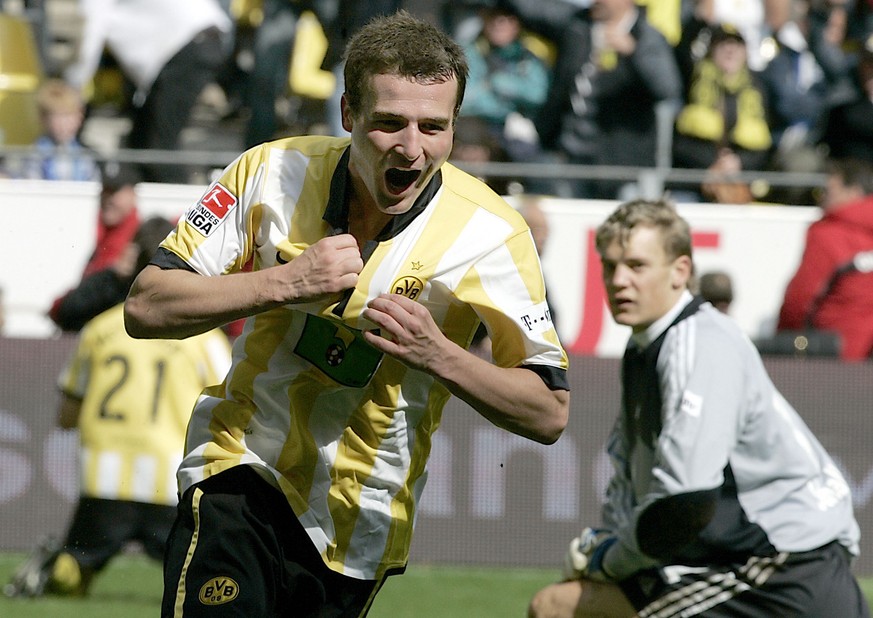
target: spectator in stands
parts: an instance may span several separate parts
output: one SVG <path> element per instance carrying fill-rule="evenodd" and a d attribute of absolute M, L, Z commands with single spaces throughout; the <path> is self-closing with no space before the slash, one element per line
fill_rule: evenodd
<path fill-rule="evenodd" d="M 873 352 L 873 321 L 870 316 L 873 299 L 873 275 L 869 271 L 869 262 L 857 261 L 856 257 L 864 252 L 873 252 L 873 163 L 857 160 L 831 161 L 825 192 L 821 204 L 823 211 L 821 219 L 811 224 L 807 232 L 805 248 L 796 272 L 786 288 L 777 326 L 779 331 L 811 328 L 839 333 L 841 340 L 841 358 L 850 361 L 868 360 Z"/>
<path fill-rule="evenodd" d="M 247 148 L 275 138 L 279 124 L 276 112 L 276 102 L 288 87 L 289 67 L 299 18 L 307 3 L 290 0 L 263 0 L 263 19 L 254 32 L 251 70 L 244 82 L 242 95 L 244 105 L 249 111 L 244 144 Z"/>
<path fill-rule="evenodd" d="M 722 271 L 712 271 L 701 275 L 699 281 L 699 294 L 721 312 L 727 314 L 733 301 L 733 287 L 730 275 Z"/>
<path fill-rule="evenodd" d="M 831 7 L 842 7 L 847 11 L 846 22 L 846 35 L 848 39 L 856 43 L 858 47 L 863 47 L 870 44 L 873 33 L 873 5 L 869 1 L 857 0 L 831 0 Z"/>
<path fill-rule="evenodd" d="M 522 23 L 513 8 L 504 0 L 492 0 L 481 8 L 482 28 L 478 37 L 464 47 L 470 69 L 466 96 L 460 112 L 461 117 L 470 116 L 484 119 L 511 159 L 519 162 L 536 158 L 539 148 L 539 139 L 533 122 L 546 98 L 550 79 L 550 70 L 545 61 L 525 45 L 522 39 Z"/>
<path fill-rule="evenodd" d="M 657 108 L 674 111 L 681 98 L 681 82 L 673 51 L 662 35 L 646 21 L 642 12 L 631 0 L 594 0 L 588 9 L 580 9 L 568 3 L 544 3 L 538 0 L 512 0 L 524 24 L 557 43 L 557 57 L 550 91 L 538 117 L 537 126 L 542 146 L 560 161 L 588 165 L 652 167 L 656 165 L 656 151 L 659 135 L 669 137 L 672 125 L 672 114 L 659 127 Z M 580 181 L 569 187 L 535 188 L 538 193 L 551 192 L 571 197 L 616 198 L 623 183 L 611 181 Z"/>
<path fill-rule="evenodd" d="M 763 95 L 747 63 L 746 46 L 743 38 L 734 28 L 724 25 L 712 33 L 708 54 L 695 65 L 686 102 L 676 119 L 676 130 L 673 143 L 673 165 L 680 168 L 707 169 L 713 172 L 714 181 L 705 183 L 702 189 L 703 197 L 711 201 L 741 203 L 750 202 L 751 196 L 746 185 L 722 180 L 745 170 L 766 170 L 772 143 Z"/>
<path fill-rule="evenodd" d="M 175 471 L 182 458 L 187 421 L 201 389 L 219 382 L 230 365 L 230 349 L 226 337 L 217 329 L 183 341 L 131 339 L 125 331 L 121 303 L 90 320 L 83 330 L 77 348 L 58 380 L 61 396 L 57 423 L 66 430 L 78 429 L 81 455 L 80 496 L 63 545 L 48 537 L 19 568 L 3 591 L 9 596 L 35 597 L 47 593 L 69 596 L 86 596 L 94 578 L 129 541 L 139 541 L 148 556 L 160 562 L 175 515 L 177 499 Z M 159 217 L 145 220 L 127 251 L 132 254 L 134 275 L 148 263 L 160 243 L 172 229 L 171 222 Z"/>
<path fill-rule="evenodd" d="M 770 0 L 767 20 L 775 34 L 776 54 L 759 76 L 767 101 L 768 121 L 774 145 L 774 156 L 769 166 L 772 170 L 799 173 L 817 173 L 822 171 L 826 155 L 819 144 L 829 108 L 846 99 L 852 91 L 849 58 L 841 47 L 840 41 L 833 41 L 826 36 L 821 28 L 814 28 L 810 19 L 808 0 Z M 769 193 L 768 200 L 792 204 L 815 204 L 815 198 L 807 188 L 786 188 Z"/>
<path fill-rule="evenodd" d="M 62 79 L 52 78 L 42 84 L 37 94 L 37 103 L 43 132 L 33 144 L 34 152 L 18 157 L 12 156 L 7 159 L 5 174 L 14 178 L 75 181 L 97 181 L 101 177 L 94 153 L 80 143 L 78 137 L 84 120 L 85 106 L 78 91 Z"/>
<path fill-rule="evenodd" d="M 840 45 L 850 54 L 855 54 L 868 43 L 873 32 L 873 5 L 865 0 L 810 0 L 810 16 L 816 27 L 825 31 L 825 36 L 830 39 L 832 43 Z"/>
<path fill-rule="evenodd" d="M 477 172 L 474 166 L 492 163 L 503 163 L 508 162 L 509 158 L 498 136 L 491 130 L 491 126 L 485 119 L 474 116 L 459 116 L 455 124 L 455 137 L 452 150 L 451 160 L 467 171 L 474 174 L 500 195 L 507 195 L 517 191 L 521 186 L 516 179 L 501 177 L 488 176 Z"/>
<path fill-rule="evenodd" d="M 712 35 L 724 24 L 728 24 L 744 38 L 747 48 L 747 61 L 750 68 L 755 72 L 763 70 L 772 55 L 772 41 L 769 40 L 770 30 L 765 18 L 767 13 L 765 9 L 773 2 L 782 2 L 786 0 L 687 0 L 683 0 L 683 15 L 680 39 L 675 48 L 677 59 L 686 89 L 688 88 L 695 65 L 706 56 L 710 46 Z"/>
<path fill-rule="evenodd" d="M 860 54 L 855 73 L 855 90 L 852 99 L 830 110 L 822 142 L 828 147 L 829 156 L 835 158 L 858 158 L 873 163 L 873 40 Z"/>
<path fill-rule="evenodd" d="M 90 319 L 120 302 L 124 299 L 132 279 L 134 265 L 126 249 L 139 228 L 138 200 L 136 190 L 139 178 L 135 169 L 129 166 L 119 166 L 113 163 L 107 166 L 104 171 L 100 195 L 95 248 L 84 270 L 79 284 L 54 301 L 49 311 L 49 317 L 64 331 L 78 331 Z"/>
<path fill-rule="evenodd" d="M 92 79 L 105 49 L 117 60 L 124 73 L 135 85 L 133 121 L 126 145 L 136 149 L 177 150 L 181 133 L 188 122 L 195 104 L 203 88 L 214 80 L 226 54 L 225 34 L 231 32 L 230 18 L 215 0 L 82 0 L 83 33 L 76 60 L 66 71 L 68 82 L 83 90 Z M 183 183 L 189 181 L 186 166 L 175 163 L 143 164 L 143 176 L 146 181 Z"/>

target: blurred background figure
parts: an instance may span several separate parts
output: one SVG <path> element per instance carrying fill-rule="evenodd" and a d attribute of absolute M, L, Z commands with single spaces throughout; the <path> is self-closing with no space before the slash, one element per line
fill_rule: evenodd
<path fill-rule="evenodd" d="M 763 95 L 747 62 L 746 42 L 738 31 L 726 25 L 713 31 L 707 55 L 696 63 L 691 79 L 687 100 L 677 117 L 673 145 L 673 166 L 680 168 L 705 169 L 713 172 L 713 181 L 705 183 L 700 189 L 702 197 L 709 201 L 723 203 L 748 203 L 753 198 L 747 184 L 726 180 L 744 170 L 761 170 L 766 168 L 772 142 Z"/>
<path fill-rule="evenodd" d="M 61 397 L 57 420 L 61 428 L 80 430 L 80 497 L 63 544 L 48 536 L 19 568 L 4 589 L 7 596 L 35 597 L 47 593 L 77 596 L 86 596 L 94 577 L 130 542 L 137 541 L 149 557 L 161 561 L 165 542 L 174 518 L 177 499 L 175 472 L 182 457 L 185 432 L 193 404 L 203 388 L 221 381 L 230 364 L 230 347 L 222 331 L 214 330 L 187 340 L 134 340 L 127 335 L 123 321 L 123 304 L 119 304 L 91 320 L 81 332 L 78 347 L 58 380 Z M 148 263 L 161 241 L 174 227 L 167 219 L 153 218 L 144 222 L 127 250 L 132 255 L 136 273 Z"/>
<path fill-rule="evenodd" d="M 658 163 L 659 145 L 670 138 L 675 110 L 681 99 L 681 82 L 673 51 L 661 33 L 651 26 L 633 0 L 594 0 L 586 10 L 564 2 L 552 3 L 527 0 L 512 0 L 525 25 L 557 44 L 557 52 L 550 90 L 537 118 L 536 127 L 548 160 L 589 165 L 655 167 Z M 639 188 L 621 181 L 603 181 L 584 179 L 531 187 L 533 192 L 564 197 L 611 198 L 638 192 Z M 668 111 L 666 116 L 658 113 L 659 109 Z"/>
<path fill-rule="evenodd" d="M 539 141 L 534 121 L 547 95 L 550 79 L 550 70 L 545 61 L 526 46 L 522 38 L 522 24 L 516 12 L 509 3 L 502 0 L 481 1 L 482 28 L 478 36 L 464 47 L 470 69 L 465 98 L 459 114 L 483 119 L 512 161 L 531 161 L 538 155 Z"/>
<path fill-rule="evenodd" d="M 807 174 L 822 173 L 826 154 L 819 145 L 829 109 L 851 97 L 852 90 L 850 60 L 842 48 L 843 36 L 832 38 L 811 19 L 808 0 L 768 0 L 767 21 L 773 32 L 774 55 L 759 76 L 767 101 L 768 122 L 773 140 L 773 157 L 768 167 L 772 170 Z M 769 192 L 768 201 L 795 205 L 812 205 L 816 203 L 814 193 L 808 188 L 787 187 Z"/>
<path fill-rule="evenodd" d="M 723 313 L 728 314 L 734 298 L 732 279 L 726 272 L 720 271 L 715 271 L 702 274 L 699 279 L 699 293 L 704 299 L 712 304 L 717 309 Z"/>
<path fill-rule="evenodd" d="M 100 192 L 95 247 L 76 287 L 54 300 L 49 311 L 49 317 L 64 331 L 76 332 L 91 318 L 124 300 L 132 280 L 134 265 L 127 251 L 128 246 L 139 228 L 140 222 L 136 189 L 140 178 L 135 168 L 112 162 L 105 167 Z"/>
<path fill-rule="evenodd" d="M 808 228 L 805 248 L 796 271 L 786 288 L 777 326 L 778 331 L 814 329 L 839 333 L 841 341 L 840 355 L 843 360 L 856 361 L 869 359 L 873 350 L 873 321 L 869 318 L 873 305 L 873 278 L 869 259 L 863 260 L 864 253 L 873 252 L 873 163 L 857 160 L 833 160 L 829 165 L 826 188 L 821 204 L 822 216 Z"/>
<path fill-rule="evenodd" d="M 853 73 L 854 78 L 852 95 L 849 100 L 831 109 L 828 115 L 822 141 L 827 147 L 829 156 L 835 158 L 857 158 L 873 163 L 873 38 L 858 55 L 857 66 Z"/>
<path fill-rule="evenodd" d="M 38 138 L 42 130 L 36 102 L 37 91 L 45 76 L 44 64 L 41 57 L 41 47 L 30 22 L 22 16 L 0 10 L 0 145 L 27 146 Z M 5 173 L 0 170 L 0 177 Z"/>
<path fill-rule="evenodd" d="M 475 169 L 476 165 L 492 163 L 504 163 L 510 160 L 499 137 L 485 119 L 475 116 L 459 116 L 455 125 L 455 138 L 452 150 L 451 160 L 470 173 L 475 175 L 497 193 L 504 196 L 521 191 L 521 184 L 514 179 L 503 177 L 489 177 Z M 474 164 L 469 166 L 464 164 Z"/>
<path fill-rule="evenodd" d="M 768 41 L 770 29 L 766 21 L 766 8 L 769 2 L 782 2 L 786 0 L 690 0 L 681 2 L 682 9 L 681 30 L 679 41 L 674 45 L 684 84 L 687 89 L 695 65 L 706 56 L 713 34 L 720 29 L 723 24 L 730 24 L 746 43 L 748 65 L 752 71 L 761 71 L 772 56 L 772 41 Z"/>
<path fill-rule="evenodd" d="M 213 82 L 229 50 L 225 37 L 231 30 L 231 23 L 227 14 L 215 0 L 80 0 L 83 31 L 76 59 L 66 70 L 66 80 L 83 91 L 89 87 L 105 52 L 111 55 L 135 89 L 132 102 L 132 126 L 126 137 L 126 147 L 136 149 L 177 150 L 179 145 L 180 134 L 188 122 L 193 108 L 205 86 Z M 143 180 L 151 182 L 186 183 L 190 172 L 186 166 L 151 163 L 142 165 Z"/>
<path fill-rule="evenodd" d="M 85 106 L 78 91 L 62 79 L 54 78 L 47 80 L 41 85 L 36 98 L 38 107 L 42 133 L 33 144 L 34 153 L 7 159 L 6 173 L 14 178 L 77 181 L 99 181 L 100 174 L 94 153 L 80 143 L 78 137 L 84 120 Z"/>
<path fill-rule="evenodd" d="M 275 138 L 279 125 L 276 107 L 277 101 L 288 89 L 289 69 L 299 18 L 308 3 L 294 0 L 262 0 L 262 20 L 253 33 L 251 69 L 240 84 L 242 104 L 248 111 L 244 142 L 246 148 Z"/>

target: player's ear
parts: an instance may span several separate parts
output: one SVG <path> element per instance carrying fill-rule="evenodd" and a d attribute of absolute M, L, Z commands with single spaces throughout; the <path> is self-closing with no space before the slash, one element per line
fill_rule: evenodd
<path fill-rule="evenodd" d="M 690 256 L 683 255 L 674 260 L 671 272 L 671 286 L 675 289 L 681 289 L 687 287 L 693 271 L 693 265 Z"/>
<path fill-rule="evenodd" d="M 346 94 L 344 93 L 341 98 L 341 116 L 343 129 L 349 132 L 352 132 L 353 122 L 353 115 L 351 107 L 348 102 Z"/>

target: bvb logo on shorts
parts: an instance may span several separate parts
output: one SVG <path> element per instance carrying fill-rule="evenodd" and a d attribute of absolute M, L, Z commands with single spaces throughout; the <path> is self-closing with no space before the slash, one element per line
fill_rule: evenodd
<path fill-rule="evenodd" d="M 212 579 L 202 586 L 199 593 L 199 601 L 205 605 L 219 605 L 227 603 L 234 600 L 239 595 L 239 588 L 235 580 L 229 577 L 221 576 Z"/>

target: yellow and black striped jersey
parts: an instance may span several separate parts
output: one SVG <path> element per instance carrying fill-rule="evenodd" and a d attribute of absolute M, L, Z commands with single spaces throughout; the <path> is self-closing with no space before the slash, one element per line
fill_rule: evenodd
<path fill-rule="evenodd" d="M 59 377 L 59 387 L 67 396 L 82 401 L 78 425 L 80 441 L 81 491 L 83 496 L 158 504 L 174 505 L 177 500 L 176 472 L 183 455 L 185 430 L 193 407 L 203 388 L 221 381 L 230 364 L 230 345 L 222 331 L 215 331 L 182 341 L 156 340 L 135 340 L 127 335 L 123 322 L 123 305 L 119 304 L 90 320 L 82 330 L 76 351 Z"/>
<path fill-rule="evenodd" d="M 447 338 L 467 348 L 481 320 L 492 337 L 495 362 L 504 367 L 530 366 L 563 389 L 568 361 L 548 314 L 540 263 L 529 231 L 522 217 L 482 182 L 446 163 L 409 212 L 395 217 L 378 238 L 363 247 L 365 264 L 358 283 L 340 302 L 293 304 L 250 317 L 234 346 L 233 365 L 224 384 L 201 397 L 192 418 L 180 478 L 181 489 L 234 465 L 252 464 L 277 482 L 329 567 L 354 578 L 373 578 L 407 563 L 415 510 L 424 486 L 431 440 L 450 392 L 429 375 L 409 368 L 366 344 L 360 333 L 369 326 L 360 315 L 369 300 L 384 292 L 400 293 L 426 306 Z M 346 184 L 349 139 L 316 136 L 290 138 L 254 147 L 231 164 L 165 240 L 156 262 L 163 267 L 187 267 L 207 277 L 240 271 L 249 262 L 256 271 L 291 260 L 320 238 L 349 229 Z"/>

